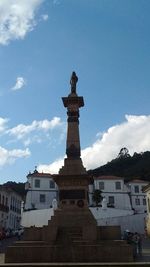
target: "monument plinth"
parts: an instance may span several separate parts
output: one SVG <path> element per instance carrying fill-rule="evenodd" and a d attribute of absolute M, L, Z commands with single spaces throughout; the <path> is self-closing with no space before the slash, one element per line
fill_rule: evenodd
<path fill-rule="evenodd" d="M 24 236 L 23 240 L 8 248 L 5 259 L 6 263 L 13 262 L 78 262 L 82 263 L 91 262 L 128 262 L 133 260 L 132 251 L 132 247 L 121 240 L 121 232 L 119 226 L 97 226 L 97 223 L 88 206 L 88 189 L 91 179 L 83 165 L 81 157 L 79 126 L 79 108 L 84 107 L 84 101 L 82 96 L 78 96 L 76 90 L 76 86 L 78 79 L 74 71 L 70 79 L 71 91 L 68 97 L 64 97 L 62 98 L 64 106 L 67 110 L 67 118 L 68 124 L 66 144 L 66 157 L 64 160 L 64 164 L 57 175 L 52 175 L 59 188 L 59 194 L 58 209 L 54 211 L 54 215 L 48 223 L 48 226 L 43 226 L 42 228 L 32 227 L 25 230 Z"/>

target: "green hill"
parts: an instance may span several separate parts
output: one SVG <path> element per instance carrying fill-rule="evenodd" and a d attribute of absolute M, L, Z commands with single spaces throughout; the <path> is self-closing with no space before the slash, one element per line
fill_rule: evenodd
<path fill-rule="evenodd" d="M 122 148 L 117 158 L 112 160 L 112 161 L 102 166 L 95 169 L 91 170 L 88 171 L 89 174 L 95 176 L 108 175 L 112 175 L 122 177 L 124 177 L 126 181 L 128 180 L 137 179 L 141 179 L 146 180 L 150 182 L 150 151 L 148 151 L 141 153 L 137 153 L 135 152 L 133 156 L 130 156 L 127 149 L 126 148 Z M 18 193 L 24 198 L 26 194 L 25 187 L 25 183 L 18 183 L 10 181 L 8 181 L 8 182 L 3 185 L 5 185 L 10 187 Z"/>
<path fill-rule="evenodd" d="M 128 151 L 125 147 L 124 150 L 126 149 L 126 153 L 121 153 L 121 150 L 117 158 L 112 160 L 112 161 L 102 166 L 92 170 L 89 170 L 88 173 L 94 176 L 107 175 L 113 175 L 123 177 L 127 180 L 136 179 L 141 179 L 150 181 L 150 152 L 148 151 L 147 151 L 143 153 L 137 153 L 135 152 L 133 156 L 128 155 Z"/>

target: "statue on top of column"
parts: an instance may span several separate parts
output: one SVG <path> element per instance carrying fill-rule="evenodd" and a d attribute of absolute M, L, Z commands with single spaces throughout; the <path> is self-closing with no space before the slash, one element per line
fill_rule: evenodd
<path fill-rule="evenodd" d="M 72 75 L 70 80 L 71 88 L 71 93 L 75 93 L 76 95 L 76 84 L 78 81 L 78 77 L 77 77 L 75 72 L 72 72 Z"/>

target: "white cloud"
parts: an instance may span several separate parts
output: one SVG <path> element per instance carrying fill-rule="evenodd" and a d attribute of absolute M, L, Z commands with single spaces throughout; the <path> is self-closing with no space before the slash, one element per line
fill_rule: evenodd
<path fill-rule="evenodd" d="M 62 125 L 61 119 L 58 117 L 54 117 L 51 121 L 47 120 L 46 119 L 42 121 L 38 121 L 37 123 L 37 127 L 38 129 L 42 129 L 46 131 L 50 129 L 52 130 L 53 129 L 57 127 Z"/>
<path fill-rule="evenodd" d="M 40 17 L 45 21 L 47 21 L 49 17 L 48 14 L 44 14 Z"/>
<path fill-rule="evenodd" d="M 10 89 L 14 91 L 19 90 L 24 86 L 25 86 L 26 82 L 24 78 L 22 77 L 17 77 L 16 82 L 16 84 Z"/>
<path fill-rule="evenodd" d="M 135 152 L 139 153 L 146 151 L 150 151 L 150 115 L 148 116 L 144 115 L 142 116 L 126 115 L 125 118 L 126 120 L 120 124 L 111 127 L 99 137 L 93 145 L 86 148 L 81 152 L 84 165 L 87 169 L 92 169 L 100 166 L 117 157 L 118 154 L 121 148 L 124 147 L 128 148 L 131 155 Z M 57 173 L 59 169 L 63 164 L 63 159 L 54 162 L 48 165 L 39 165 L 38 169 L 44 171 L 52 173 Z"/>
<path fill-rule="evenodd" d="M 35 14 L 37 10 L 44 0 L 0 0 L 0 44 L 4 45 L 8 44 L 11 40 L 19 39 L 23 39 L 26 35 L 29 32 L 33 30 L 36 24 L 35 18 Z"/>
<path fill-rule="evenodd" d="M 141 116 L 125 115 L 126 121 L 122 123 L 109 128 L 108 131 L 103 134 L 101 138 L 96 141 L 92 146 L 87 148 L 82 151 L 82 155 L 83 161 L 85 165 L 88 169 L 97 167 L 103 165 L 117 156 L 119 152 L 122 147 L 127 147 L 131 155 L 135 152 L 142 152 L 150 149 L 150 134 L 149 136 L 150 128 L 150 116 Z"/>
<path fill-rule="evenodd" d="M 24 142 L 24 146 L 29 146 L 30 145 L 32 141 L 31 142 L 31 138 L 27 138 Z"/>
<path fill-rule="evenodd" d="M 42 121 L 37 121 L 35 120 L 29 125 L 20 124 L 15 127 L 8 130 L 7 133 L 11 135 L 11 136 L 15 136 L 18 139 L 22 139 L 32 132 L 39 130 L 40 131 L 46 131 L 53 130 L 55 128 L 62 126 L 63 123 L 62 123 L 60 118 L 59 117 L 55 117 L 50 121 L 46 119 Z"/>
<path fill-rule="evenodd" d="M 24 150 L 18 149 L 8 150 L 0 146 L 0 166 L 3 166 L 7 164 L 11 164 L 15 162 L 17 160 L 15 159 L 21 158 L 25 158 L 30 156 L 30 154 L 31 154 L 29 149 L 28 148 Z"/>
<path fill-rule="evenodd" d="M 56 173 L 54 174 L 58 173 L 59 169 L 64 165 L 64 160 L 62 159 L 57 159 L 56 161 L 51 164 L 48 165 L 44 164 L 40 164 L 37 169 L 39 172 L 44 172 L 53 174 Z"/>
<path fill-rule="evenodd" d="M 38 137 L 40 136 L 35 135 L 32 137 L 30 137 L 24 140 L 23 143 L 25 147 L 29 146 L 30 144 L 35 143 L 39 144 L 42 143 L 42 138 Z"/>
<path fill-rule="evenodd" d="M 0 117 L 0 133 L 4 132 L 6 130 L 7 126 L 8 119 L 6 118 L 4 118 Z"/>

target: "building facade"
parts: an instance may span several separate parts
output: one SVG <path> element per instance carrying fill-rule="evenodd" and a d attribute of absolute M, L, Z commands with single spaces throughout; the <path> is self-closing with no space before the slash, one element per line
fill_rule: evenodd
<path fill-rule="evenodd" d="M 147 212 L 146 225 L 146 229 L 145 229 L 148 236 L 150 237 L 150 184 L 147 185 L 142 189 L 143 191 L 146 195 L 146 200 Z"/>
<path fill-rule="evenodd" d="M 119 209 L 131 210 L 132 209 L 131 207 L 130 194 L 129 189 L 124 182 L 124 180 L 122 177 L 112 176 L 100 176 L 98 177 L 94 177 L 94 189 L 98 189 L 102 191 L 102 196 L 106 198 L 107 206 L 108 207 Z"/>
<path fill-rule="evenodd" d="M 11 189 L 11 188 L 4 186 L 1 185 L 0 188 L 0 228 L 3 229 L 15 229 L 19 228 L 20 224 L 21 216 L 21 203 L 22 199 L 21 196 Z"/>
<path fill-rule="evenodd" d="M 106 199 L 107 207 L 119 209 L 124 210 L 132 210 L 136 213 L 142 213 L 146 212 L 146 193 L 141 190 L 149 183 L 147 181 L 139 180 L 133 180 L 129 182 L 125 183 L 124 177 L 111 176 L 103 175 L 105 176 L 94 177 L 94 183 L 89 185 L 89 207 L 95 204 L 92 199 L 93 191 L 97 189 L 101 190 L 102 194 L 102 197 Z M 52 207 L 53 200 L 56 199 L 58 200 L 58 188 L 52 177 L 49 173 L 39 173 L 36 169 L 34 172 L 27 175 L 27 182 L 25 186 L 26 190 L 27 190 L 26 199 L 24 206 L 24 210 L 41 209 L 47 209 Z"/>
<path fill-rule="evenodd" d="M 100 176 L 98 177 L 94 177 L 94 189 L 98 189 L 102 191 L 102 196 L 106 198 L 107 205 L 108 207 L 112 207 L 118 209 L 130 210 L 134 210 L 135 213 L 142 213 L 146 212 L 146 195 L 142 190 L 148 183 L 147 181 L 139 180 L 133 180 L 127 183 L 125 183 L 125 181 L 123 177 L 111 176 Z"/>
<path fill-rule="evenodd" d="M 147 212 L 146 201 L 146 194 L 147 193 L 143 192 L 143 188 L 148 185 L 148 181 L 141 180 L 137 179 L 139 180 L 133 180 L 127 183 L 128 188 L 129 187 L 131 199 L 131 205 L 135 213 L 142 213 Z"/>
<path fill-rule="evenodd" d="M 40 209 L 46 209 L 52 207 L 52 204 L 53 200 L 58 198 L 58 191 L 57 186 L 54 181 L 52 177 L 49 173 L 39 173 L 36 169 L 33 173 L 29 173 L 27 176 L 27 182 L 25 186 L 26 191 L 27 189 L 26 199 L 24 207 L 25 210 Z"/>

